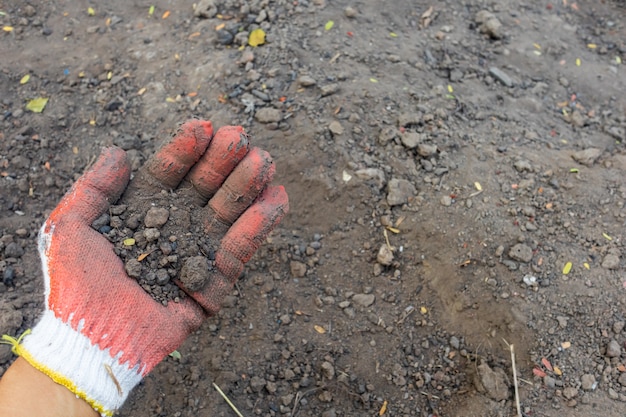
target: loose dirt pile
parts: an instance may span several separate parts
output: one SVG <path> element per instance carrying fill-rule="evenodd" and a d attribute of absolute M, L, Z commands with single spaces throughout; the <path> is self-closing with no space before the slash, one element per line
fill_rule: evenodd
<path fill-rule="evenodd" d="M 178 302 L 184 294 L 174 281 L 180 280 L 185 288 L 191 291 L 201 290 L 213 269 L 215 256 L 215 242 L 210 242 L 203 232 L 201 219 L 194 218 L 193 204 L 181 193 L 162 191 L 160 195 L 123 197 L 118 204 L 110 207 L 109 213 L 104 214 L 93 223 L 92 227 L 107 237 L 114 245 L 115 251 L 124 262 L 127 274 L 134 279 L 156 300 L 166 305 L 170 301 Z"/>

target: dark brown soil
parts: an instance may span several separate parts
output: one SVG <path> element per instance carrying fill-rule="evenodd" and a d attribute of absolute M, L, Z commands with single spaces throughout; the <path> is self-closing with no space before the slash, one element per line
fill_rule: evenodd
<path fill-rule="evenodd" d="M 156 300 L 165 304 L 169 301 L 178 302 L 183 294 L 175 283 L 175 279 L 180 279 L 187 290 L 196 291 L 203 288 L 213 268 L 215 245 L 204 233 L 202 219 L 193 219 L 193 214 L 197 212 L 197 207 L 190 207 L 192 203 L 189 198 L 174 191 L 163 191 L 160 195 L 152 196 L 131 195 L 127 194 L 114 206 L 110 208 L 110 213 L 97 220 L 94 229 L 102 231 L 115 246 L 115 251 L 124 261 L 128 275 L 136 280 Z"/>
<path fill-rule="evenodd" d="M 253 145 L 269 150 L 277 166 L 275 183 L 284 184 L 290 197 L 290 213 L 246 267 L 245 275 L 226 299 L 222 310 L 180 347 L 181 359 L 166 358 L 133 393 L 118 415 L 144 416 L 231 416 L 235 414 L 212 387 L 219 386 L 246 416 L 517 416 L 509 344 L 515 345 L 521 411 L 525 416 L 622 417 L 626 403 L 626 13 L 623 1 L 199 1 L 197 14 L 190 3 L 155 1 L 152 16 L 148 4 L 116 0 L 97 4 L 78 1 L 0 2 L 0 332 L 17 335 L 33 325 L 42 311 L 43 290 L 34 238 L 45 217 L 105 144 L 124 147 L 136 171 L 181 122 L 192 117 L 212 120 L 215 125 L 242 125 L 255 137 Z M 211 260 L 212 245 L 195 237 L 193 218 L 178 218 L 193 207 L 170 195 L 111 215 L 117 239 L 134 237 L 151 206 L 169 210 L 158 239 L 117 249 L 136 260 L 141 254 L 151 253 L 139 263 L 181 271 L 182 258 L 167 260 L 166 247 Z M 31 98 L 49 97 L 44 113 L 32 113 L 24 108 Z M 247 47 L 249 30 L 266 31 L 266 44 Z M 8 348 L 0 346 L 0 374 L 13 360 Z M 126 225 L 136 213 L 137 229 Z M 191 220 L 191 228 L 175 226 Z"/>

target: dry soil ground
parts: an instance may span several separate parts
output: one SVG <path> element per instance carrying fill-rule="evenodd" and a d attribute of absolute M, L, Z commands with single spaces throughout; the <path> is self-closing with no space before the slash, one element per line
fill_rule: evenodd
<path fill-rule="evenodd" d="M 623 416 L 626 412 L 626 277 L 625 271 L 626 203 L 626 9 L 623 1 L 562 1 L 238 0 L 192 1 L 0 1 L 0 262 L 0 332 L 16 335 L 34 324 L 42 308 L 42 284 L 34 239 L 40 224 L 72 182 L 91 164 L 102 145 L 115 144 L 127 150 L 136 168 L 185 120 L 194 116 L 247 127 L 257 145 L 271 151 L 278 169 L 276 182 L 285 184 L 290 196 L 291 212 L 259 252 L 225 306 L 180 348 L 181 359 L 167 358 L 134 392 L 119 416 L 233 416 L 211 384 L 217 383 L 246 416 L 516 416 L 509 342 L 515 347 L 521 411 L 525 416 Z M 26 104 L 39 97 L 50 99 L 41 114 L 26 110 Z M 248 46 L 249 34 L 257 28 L 266 32 L 265 44 Z M 13 360 L 7 347 L 0 347 L 0 374 Z"/>

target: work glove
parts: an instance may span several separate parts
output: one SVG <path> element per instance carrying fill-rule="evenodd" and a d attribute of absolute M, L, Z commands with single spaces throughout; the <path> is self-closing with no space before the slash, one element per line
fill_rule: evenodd
<path fill-rule="evenodd" d="M 248 138 L 241 127 L 224 127 L 214 135 L 211 122 L 194 120 L 182 125 L 175 137 L 152 157 L 130 182 L 131 168 L 124 151 L 118 148 L 106 148 L 90 170 L 80 177 L 47 219 L 39 232 L 38 247 L 41 256 L 45 286 L 45 311 L 39 322 L 14 350 L 32 365 L 85 400 L 102 415 L 110 416 L 122 405 L 133 387 L 167 355 L 175 350 L 191 332 L 198 328 L 203 319 L 219 310 L 222 299 L 230 293 L 245 264 L 288 210 L 288 199 L 283 187 L 269 186 L 275 168 L 268 152 L 249 147 Z M 198 203 L 195 209 L 203 221 L 203 231 L 219 244 L 215 249 L 214 263 L 208 283 L 204 287 L 186 291 L 188 295 L 166 305 L 155 301 L 138 283 L 127 275 L 124 263 L 116 254 L 112 243 L 90 225 L 125 193 L 122 200 L 179 189 L 189 193 L 189 197 Z"/>

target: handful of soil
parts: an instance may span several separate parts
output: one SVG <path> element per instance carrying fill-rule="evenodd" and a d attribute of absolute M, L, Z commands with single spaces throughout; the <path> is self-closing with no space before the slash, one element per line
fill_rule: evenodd
<path fill-rule="evenodd" d="M 188 291 L 197 291 L 203 288 L 214 268 L 216 242 L 209 242 L 210 238 L 203 232 L 203 223 L 194 202 L 183 191 L 175 192 L 162 191 L 156 195 L 142 195 L 136 191 L 127 194 L 115 205 L 110 207 L 109 211 L 93 222 L 92 227 L 104 235 L 113 243 L 115 252 L 123 261 L 128 275 L 135 280 L 157 301 L 166 306 L 169 301 L 179 302 L 185 295 L 176 283 L 181 283 Z"/>

